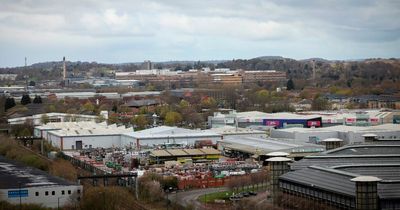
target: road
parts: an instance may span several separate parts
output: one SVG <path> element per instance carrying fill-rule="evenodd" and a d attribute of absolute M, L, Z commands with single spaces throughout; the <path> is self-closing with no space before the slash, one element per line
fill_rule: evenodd
<path fill-rule="evenodd" d="M 169 200 L 171 200 L 171 202 L 175 202 L 179 203 L 184 206 L 192 205 L 196 210 L 200 210 L 205 209 L 205 207 L 201 202 L 197 201 L 197 200 L 199 196 L 211 193 L 218 192 L 226 191 L 229 189 L 225 187 L 220 187 L 222 188 L 209 188 L 192 190 L 186 191 L 182 191 L 177 193 L 173 193 L 169 195 Z"/>

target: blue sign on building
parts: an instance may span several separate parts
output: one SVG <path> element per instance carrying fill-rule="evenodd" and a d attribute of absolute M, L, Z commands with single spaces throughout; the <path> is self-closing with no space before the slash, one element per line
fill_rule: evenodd
<path fill-rule="evenodd" d="M 8 191 L 8 198 L 26 197 L 28 197 L 28 190 L 10 190 L 12 191 Z"/>

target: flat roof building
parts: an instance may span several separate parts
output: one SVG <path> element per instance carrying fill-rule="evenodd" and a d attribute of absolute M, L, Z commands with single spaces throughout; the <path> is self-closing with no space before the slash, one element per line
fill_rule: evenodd
<path fill-rule="evenodd" d="M 210 131 L 214 132 L 223 136 L 223 138 L 231 136 L 250 136 L 263 137 L 265 138 L 267 133 L 265 131 L 249 128 L 245 128 L 230 126 L 222 126 L 224 127 L 211 128 Z"/>
<path fill-rule="evenodd" d="M 380 109 L 366 109 L 346 110 L 342 110 L 322 111 L 314 111 L 302 112 L 300 113 L 305 114 L 320 115 L 322 118 L 322 122 L 324 125 L 324 127 L 338 125 L 364 126 L 370 126 L 382 124 L 393 123 L 397 123 L 396 119 L 400 119 L 400 111 L 396 110 Z"/>
<path fill-rule="evenodd" d="M 272 152 L 282 152 L 289 153 L 288 157 L 296 158 L 301 158 L 307 155 L 313 154 L 325 151 L 324 146 L 308 143 L 301 142 L 297 142 L 293 140 L 287 139 L 280 139 L 264 138 L 247 136 L 230 136 L 218 141 L 218 147 L 221 151 L 238 153 L 247 154 L 248 156 L 257 155 L 266 155 Z"/>
<path fill-rule="evenodd" d="M 41 137 L 49 141 L 52 145 L 57 147 L 63 150 L 78 150 L 86 148 L 94 148 L 101 147 L 105 148 L 118 147 L 131 146 L 132 143 L 126 142 L 121 142 L 121 134 L 126 133 L 132 132 L 132 128 L 127 128 L 124 126 L 117 126 L 116 124 L 108 125 L 104 122 L 103 123 L 87 122 L 59 122 L 57 123 L 49 123 L 45 125 L 35 127 L 34 132 L 35 137 Z"/>
<path fill-rule="evenodd" d="M 175 127 L 163 126 L 158 127 L 150 128 L 142 131 L 126 133 L 122 135 L 121 140 L 123 142 L 134 142 L 135 147 L 142 147 L 140 146 L 152 147 L 156 145 L 159 145 L 171 143 L 176 143 L 188 145 L 194 145 L 196 141 L 201 140 L 211 140 L 214 144 L 216 141 L 221 139 L 222 135 L 221 135 L 209 130 L 195 130 Z"/>
<path fill-rule="evenodd" d="M 266 113 L 257 111 L 241 112 L 232 111 L 228 114 L 224 114 L 217 112 L 213 114 L 215 115 L 208 118 L 209 127 L 220 127 L 228 125 L 231 126 L 245 127 L 252 126 L 261 126 L 259 125 L 269 126 L 277 128 L 298 127 L 322 127 L 322 123 L 321 116 L 317 115 L 303 115 L 292 113 L 285 112 L 277 113 Z"/>
<path fill-rule="evenodd" d="M 37 204 L 45 206 L 43 207 L 56 208 L 68 204 L 72 201 L 78 202 L 80 200 L 82 193 L 82 185 L 75 184 L 60 178 L 52 176 L 41 170 L 23 165 L 15 161 L 10 160 L 0 155 L 0 200 L 4 200 L 12 204 L 20 204 L 20 200 L 22 204 Z"/>
<path fill-rule="evenodd" d="M 34 125 L 42 125 L 43 123 L 42 121 L 43 115 L 47 116 L 49 122 L 55 122 L 76 121 L 90 121 L 95 122 L 98 118 L 98 116 L 94 115 L 71 114 L 51 112 L 52 113 L 48 113 L 38 114 L 34 115 L 25 117 L 11 118 L 7 120 L 9 124 L 13 125 L 16 124 L 23 124 L 27 122 L 27 121 L 31 121 Z"/>
<path fill-rule="evenodd" d="M 295 128 L 279 129 L 271 130 L 271 137 L 276 138 L 284 138 L 293 139 L 297 141 L 307 142 L 318 143 L 325 139 L 330 138 L 338 138 L 343 140 L 345 145 L 346 144 L 360 143 L 364 142 L 365 137 L 362 135 L 370 133 L 377 135 L 377 140 L 386 140 L 393 141 L 400 140 L 400 124 L 380 124 L 382 125 L 370 126 L 352 126 L 340 125 L 328 127 L 316 128 Z"/>

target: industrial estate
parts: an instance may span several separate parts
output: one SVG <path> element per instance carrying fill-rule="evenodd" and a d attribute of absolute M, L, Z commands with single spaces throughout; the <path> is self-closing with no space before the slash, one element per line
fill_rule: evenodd
<path fill-rule="evenodd" d="M 400 1 L 360 0 L 336 1 L 314 0 L 283 1 L 279 0 L 180 1 L 174 0 L 97 0 L 61 1 L 6 0 L 0 2 L 0 210 L 400 210 Z"/>
<path fill-rule="evenodd" d="M 79 76 L 70 75 L 65 58 L 60 64 L 61 79 L 25 83 L 17 77 L 5 77 L 4 81 L 23 85 L 2 87 L 3 119 L 0 147 L 0 197 L 6 209 L 18 208 L 97 209 L 343 209 L 400 209 L 400 102 L 394 95 L 390 98 L 326 94 L 314 93 L 318 89 L 312 86 L 299 92 L 294 89 L 285 72 L 277 71 L 213 69 L 206 67 L 185 71 L 178 71 L 167 69 L 153 69 L 151 61 L 140 64 L 148 70 L 116 71 L 107 77 Z M 300 95 L 306 93 L 314 95 L 311 99 Z"/>

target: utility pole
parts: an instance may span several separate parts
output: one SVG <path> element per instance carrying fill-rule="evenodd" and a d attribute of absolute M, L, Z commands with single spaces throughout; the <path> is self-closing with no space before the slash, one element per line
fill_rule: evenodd
<path fill-rule="evenodd" d="M 312 66 L 313 76 L 312 74 L 313 82 L 314 86 L 316 86 L 316 72 L 315 65 L 315 61 L 313 58 L 312 62 Z"/>

